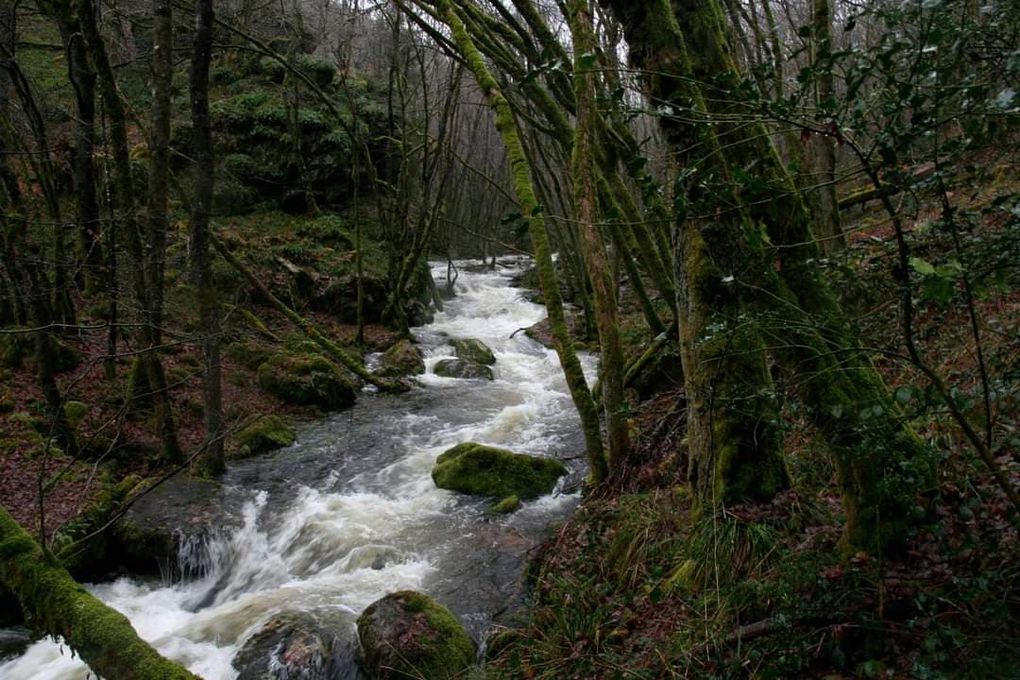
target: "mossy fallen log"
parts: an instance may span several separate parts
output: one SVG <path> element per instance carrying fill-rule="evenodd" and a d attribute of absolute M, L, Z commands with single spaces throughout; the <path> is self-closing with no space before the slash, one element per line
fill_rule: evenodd
<path fill-rule="evenodd" d="M 41 548 L 4 508 L 0 507 L 0 582 L 19 602 L 26 615 L 26 620 L 40 632 L 61 637 L 95 673 L 111 680 L 130 678 L 137 680 L 198 680 L 198 676 L 162 656 L 139 636 L 127 618 L 104 604 L 73 579 L 68 572 L 45 556 Z"/>

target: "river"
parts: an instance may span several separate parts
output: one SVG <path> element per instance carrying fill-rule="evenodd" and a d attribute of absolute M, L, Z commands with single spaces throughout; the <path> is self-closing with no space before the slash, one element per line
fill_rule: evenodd
<path fill-rule="evenodd" d="M 243 509 L 239 525 L 187 543 L 178 558 L 201 576 L 173 582 L 129 578 L 88 586 L 99 598 L 128 616 L 142 637 L 207 680 L 237 678 L 231 662 L 241 646 L 273 616 L 288 611 L 302 611 L 350 631 L 359 612 L 386 593 L 406 588 L 424 590 L 455 611 L 476 639 L 520 597 L 520 578 L 529 553 L 555 521 L 566 517 L 578 503 L 577 493 L 557 493 L 531 501 L 509 517 L 487 513 L 488 502 L 435 488 L 429 474 L 437 455 L 462 441 L 477 441 L 533 454 L 571 458 L 583 450 L 580 428 L 555 354 L 517 331 L 544 318 L 545 308 L 524 300 L 511 281 L 527 261 L 506 259 L 496 271 L 461 271 L 456 295 L 430 324 L 414 330 L 428 367 L 417 388 L 402 396 L 364 392 L 354 408 L 299 427 L 295 445 L 268 455 L 231 464 L 223 485 Z M 89 671 L 57 640 L 36 641 L 21 656 L 0 665 L 0 679 L 85 680 Z M 478 338 L 490 346 L 497 358 L 494 381 L 447 379 L 431 374 L 432 365 L 453 353 L 449 338 Z M 595 359 L 584 355 L 586 373 L 593 374 Z M 575 475 L 581 473 L 579 460 L 569 460 Z M 446 269 L 436 266 L 437 279 Z"/>

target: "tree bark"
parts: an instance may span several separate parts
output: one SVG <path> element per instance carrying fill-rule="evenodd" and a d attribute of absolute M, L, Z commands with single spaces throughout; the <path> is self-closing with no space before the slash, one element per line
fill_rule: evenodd
<path fill-rule="evenodd" d="M 440 0 L 438 7 L 478 84 L 496 115 L 496 125 L 504 144 L 511 167 L 512 182 L 531 235 L 537 268 L 556 348 L 573 401 L 579 413 L 586 442 L 586 453 L 594 481 L 598 483 L 608 476 L 608 467 L 604 452 L 600 425 L 597 410 L 568 330 L 541 206 L 536 201 L 530 166 L 524 151 L 511 107 L 490 72 L 458 13 L 448 0 Z"/>
<path fill-rule="evenodd" d="M 575 54 L 573 75 L 577 110 L 577 125 L 571 165 L 574 183 L 574 199 L 583 257 L 592 284 L 596 324 L 601 347 L 600 368 L 600 383 L 602 390 L 602 404 L 606 421 L 609 475 L 619 474 L 629 454 L 630 442 L 627 401 L 624 396 L 624 362 L 619 330 L 617 291 L 614 286 L 605 246 L 596 223 L 597 194 L 596 183 L 597 171 L 594 154 L 598 113 L 595 98 L 595 77 L 592 67 L 596 48 L 589 0 L 572 0 L 568 9 Z M 621 257 L 631 257 L 625 251 Z"/>
<path fill-rule="evenodd" d="M 192 155 L 195 161 L 195 190 L 192 205 L 190 243 L 193 279 L 197 291 L 205 366 L 204 381 L 205 450 L 197 465 L 205 476 L 218 476 L 225 471 L 223 438 L 222 387 L 220 352 L 220 316 L 217 292 L 212 277 L 212 251 L 210 247 L 210 214 L 213 200 L 214 162 L 209 103 L 209 71 L 211 58 L 214 16 L 213 0 L 195 0 L 195 31 L 190 80 L 191 110 L 193 133 Z"/>

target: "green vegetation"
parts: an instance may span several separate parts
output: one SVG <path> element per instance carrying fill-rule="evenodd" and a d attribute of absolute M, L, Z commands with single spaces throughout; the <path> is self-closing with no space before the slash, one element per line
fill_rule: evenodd
<path fill-rule="evenodd" d="M 317 406 L 325 410 L 338 410 L 352 406 L 355 402 L 357 387 L 353 380 L 345 376 L 337 366 L 320 354 L 310 353 L 281 352 L 273 355 L 258 368 L 258 383 L 261 388 L 285 402 L 303 406 Z"/>
<path fill-rule="evenodd" d="M 236 458 L 243 458 L 267 452 L 293 444 L 296 439 L 295 431 L 285 419 L 277 415 L 263 415 L 250 425 L 240 430 L 235 436 L 237 447 L 233 455 Z"/>
<path fill-rule="evenodd" d="M 549 493 L 553 490 L 558 479 L 567 473 L 565 466 L 558 460 L 531 456 L 471 442 L 464 442 L 440 454 L 432 471 L 432 479 L 438 487 L 470 494 L 489 496 L 509 500 L 510 496 L 526 499 Z"/>

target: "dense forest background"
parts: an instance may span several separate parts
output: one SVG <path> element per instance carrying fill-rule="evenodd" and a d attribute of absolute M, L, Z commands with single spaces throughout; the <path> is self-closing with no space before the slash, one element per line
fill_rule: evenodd
<path fill-rule="evenodd" d="M 291 421 L 352 406 L 364 385 L 400 394 L 419 367 L 410 333 L 455 294 L 458 268 L 499 266 L 497 255 L 528 254 L 535 266 L 524 282 L 548 309 L 548 322 L 530 332 L 556 350 L 583 429 L 589 475 L 583 507 L 546 545 L 533 570 L 534 604 L 521 626 L 491 636 L 485 673 L 510 677 L 1016 677 L 1020 419 L 1020 179 L 1017 175 L 1020 65 L 1020 9 L 1010 2 L 955 0 L 404 1 L 4 0 L 0 9 L 0 176 L 3 197 L 0 284 L 0 446 L 0 599 L 15 597 L 39 632 L 61 636 L 104 677 L 129 677 L 128 668 L 165 662 L 143 643 L 132 658 L 104 656 L 115 636 L 76 640 L 71 577 L 95 579 L 124 564 L 109 527 L 155 482 L 178 472 L 216 478 L 230 461 L 294 441 Z M 577 356 L 585 348 L 600 352 L 598 380 L 588 384 Z M 52 577 L 70 589 L 49 602 L 37 589 Z M 446 261 L 445 277 L 434 278 L 429 262 Z M 380 371 L 364 355 L 385 351 Z"/>

